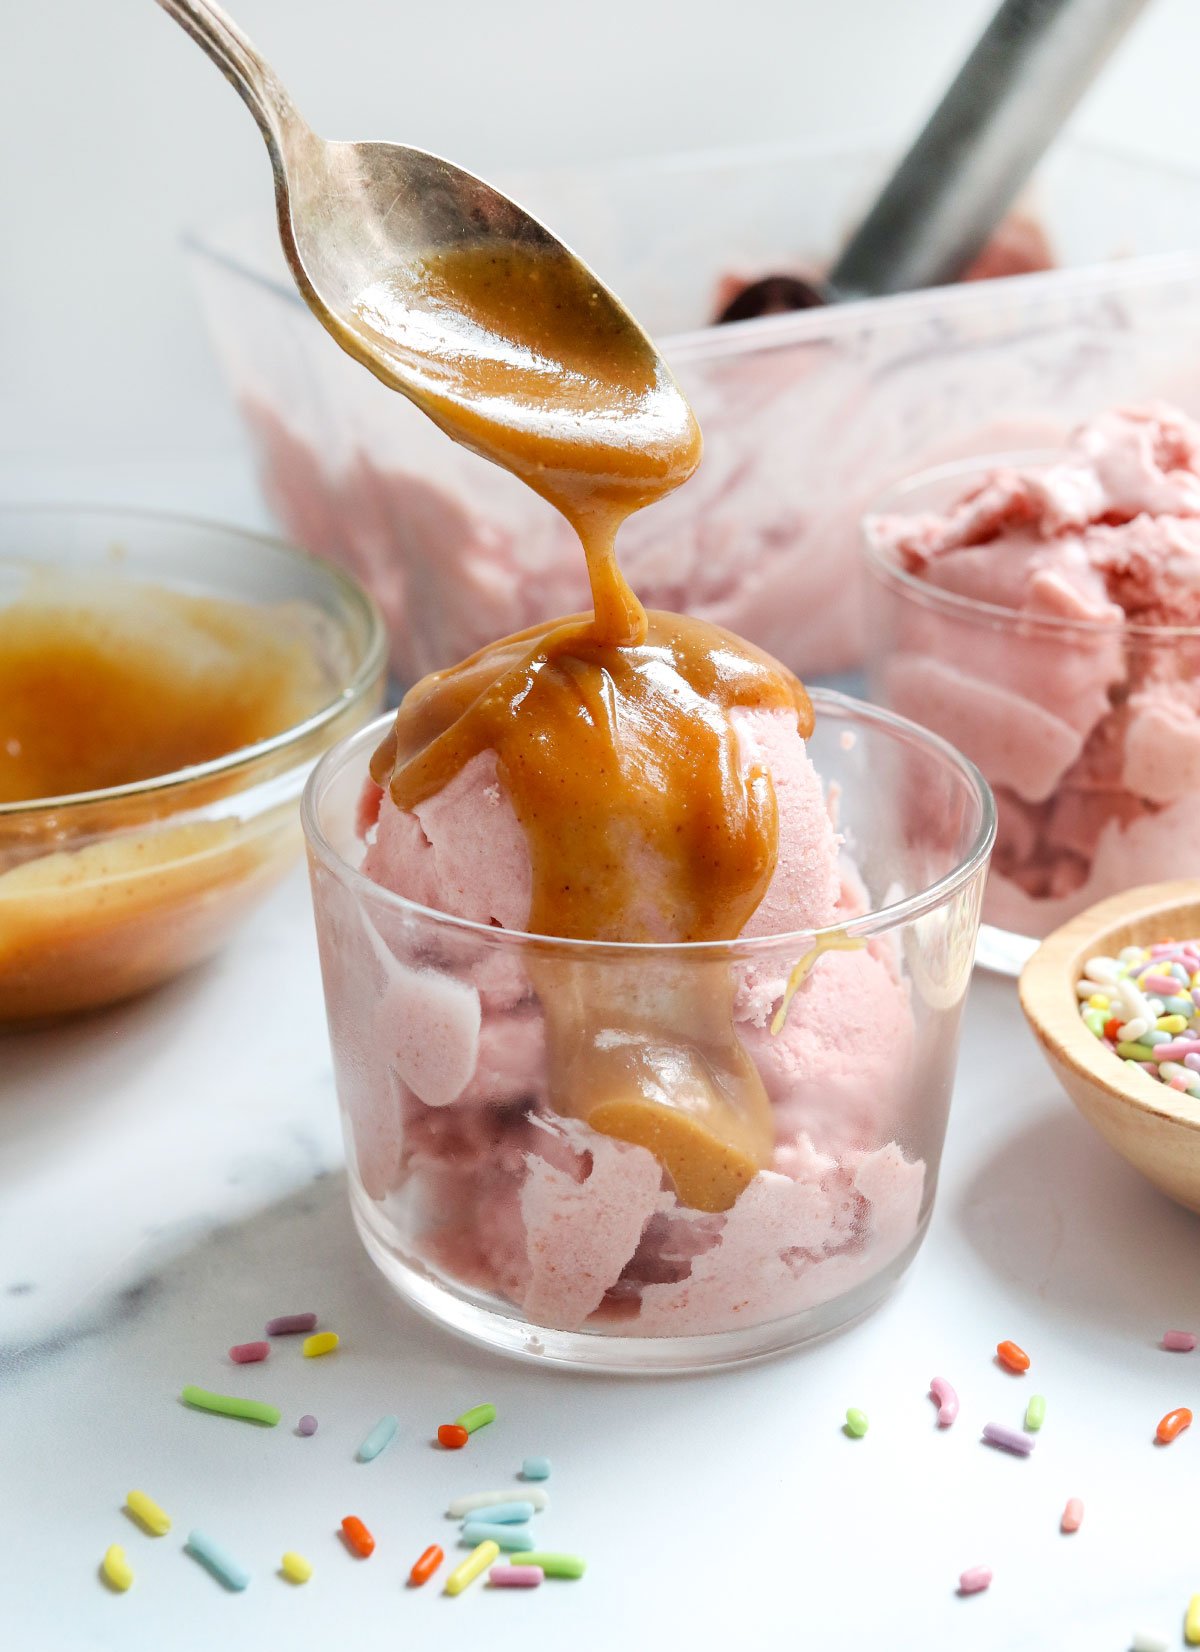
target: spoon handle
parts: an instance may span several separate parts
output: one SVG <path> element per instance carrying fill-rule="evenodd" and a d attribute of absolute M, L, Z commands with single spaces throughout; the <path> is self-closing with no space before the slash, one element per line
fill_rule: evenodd
<path fill-rule="evenodd" d="M 302 123 L 288 95 L 273 71 L 250 41 L 215 0 L 157 0 L 163 10 L 173 17 L 220 69 L 246 103 L 263 133 L 278 171 L 282 168 L 281 150 L 288 127 Z"/>

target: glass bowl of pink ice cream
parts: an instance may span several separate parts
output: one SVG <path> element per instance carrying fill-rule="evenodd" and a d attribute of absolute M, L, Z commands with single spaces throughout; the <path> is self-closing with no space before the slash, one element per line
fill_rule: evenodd
<path fill-rule="evenodd" d="M 1193 873 L 1200 864 L 1200 425 L 1169 406 L 1158 404 L 1108 413 L 1083 426 L 1055 453 L 998 455 L 983 463 L 950 465 L 915 476 L 888 495 L 866 522 L 867 563 L 872 576 L 870 680 L 874 697 L 944 736 L 977 762 L 996 792 L 998 842 L 984 904 L 980 961 L 1014 974 L 1041 938 L 1083 908 L 1131 886 Z"/>
<path fill-rule="evenodd" d="M 849 1323 L 877 1304 L 915 1256 L 931 1213 L 995 819 L 989 791 L 978 770 L 945 742 L 884 710 L 816 690 L 814 734 L 802 741 L 793 715 L 761 710 L 737 714 L 740 759 L 769 769 L 779 808 L 779 855 L 770 885 L 741 937 L 731 942 L 619 944 L 528 935 L 530 853 L 492 752 L 479 753 L 432 799 L 405 812 L 367 778 L 370 755 L 389 727 L 386 717 L 329 753 L 314 773 L 302 806 L 353 1213 L 367 1251 L 404 1299 L 428 1316 L 481 1343 L 551 1363 L 633 1373 L 698 1369 L 762 1358 Z M 586 1004 L 592 1037 L 600 1004 L 620 1005 L 611 1037 L 645 1036 L 670 1047 L 700 981 L 728 1008 L 733 1034 L 757 1068 L 774 1115 L 775 1153 L 722 1211 L 686 1207 L 651 1150 L 597 1131 L 562 1104 L 545 1011 L 551 993 Z M 799 964 L 799 985 L 785 1006 L 785 988 Z"/>

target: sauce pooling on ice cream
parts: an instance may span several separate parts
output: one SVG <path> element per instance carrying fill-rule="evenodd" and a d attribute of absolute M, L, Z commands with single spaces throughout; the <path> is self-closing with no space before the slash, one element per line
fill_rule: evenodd
<path fill-rule="evenodd" d="M 646 416 L 663 372 L 645 337 L 633 329 L 579 328 L 586 295 L 557 292 L 558 273 L 461 253 L 431 266 L 430 291 L 451 280 L 460 310 L 467 294 L 478 329 L 475 353 L 450 352 L 430 396 L 444 429 L 523 478 L 559 508 L 578 531 L 587 557 L 594 611 L 506 638 L 412 688 L 372 763 L 372 776 L 405 811 L 436 795 L 478 752 L 491 751 L 528 843 L 532 869 L 531 933 L 612 942 L 692 942 L 734 939 L 758 907 L 775 868 L 779 823 L 771 776 L 740 756 L 734 711 L 768 709 L 795 714 L 802 737 L 812 732 L 812 710 L 802 684 L 770 657 L 726 632 L 695 619 L 643 610 L 617 565 L 613 541 L 623 519 L 685 481 L 700 459 L 700 433 L 673 385 L 668 398 L 688 415 L 665 428 Z M 726 1210 L 756 1173 L 771 1162 L 774 1144 L 771 1110 L 757 1072 L 734 1031 L 728 962 L 695 963 L 647 1003 L 643 970 L 617 953 L 607 969 L 548 959 L 531 965 L 547 1017 L 553 1105 L 606 1134 L 650 1148 L 671 1175 L 681 1202 L 705 1210 Z"/>

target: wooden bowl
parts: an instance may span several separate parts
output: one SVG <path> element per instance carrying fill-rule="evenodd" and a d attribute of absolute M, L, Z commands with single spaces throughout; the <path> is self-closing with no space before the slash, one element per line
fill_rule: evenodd
<path fill-rule="evenodd" d="M 1171 1197 L 1191 1209 L 1200 1212 L 1200 1102 L 1123 1062 L 1082 1023 L 1075 987 L 1089 958 L 1099 955 L 1114 956 L 1125 945 L 1149 945 L 1168 938 L 1185 939 L 1200 936 L 1200 881 L 1192 878 L 1133 889 L 1089 908 L 1051 934 L 1028 961 L 1020 978 L 1020 998 L 1023 1011 L 1052 1068 L 1075 1105 L 1119 1153 Z"/>

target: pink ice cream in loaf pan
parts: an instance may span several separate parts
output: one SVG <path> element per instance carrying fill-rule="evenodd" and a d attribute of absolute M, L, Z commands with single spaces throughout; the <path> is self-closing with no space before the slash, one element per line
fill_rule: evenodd
<path fill-rule="evenodd" d="M 903 484 L 866 520 L 867 560 L 873 575 L 871 681 L 876 697 L 954 742 L 981 767 L 996 792 L 999 837 L 985 901 L 981 958 L 1004 968 L 1016 967 L 1038 939 L 1078 911 L 1125 888 L 1188 873 L 1200 865 L 1200 425 L 1169 405 L 1157 404 L 1106 412 L 1080 428 L 1052 455 L 1000 456 L 982 465 L 942 467 Z"/>
<path fill-rule="evenodd" d="M 303 809 L 354 1216 L 371 1257 L 410 1303 L 478 1341 L 553 1362 L 628 1371 L 689 1369 L 762 1357 L 850 1321 L 878 1301 L 915 1255 L 931 1210 L 993 826 L 990 797 L 976 770 L 942 742 L 885 712 L 816 691 L 814 735 L 802 741 L 791 713 L 735 713 L 739 760 L 770 772 L 779 810 L 779 854 L 768 889 L 739 941 L 701 944 L 584 942 L 530 936 L 531 857 L 494 754 L 484 750 L 428 801 L 405 812 L 365 777 L 385 722 L 338 748 L 314 773 Z M 621 1006 L 611 1037 L 671 1039 L 676 1009 L 700 973 L 720 981 L 738 1042 L 757 1068 L 774 1117 L 775 1156 L 722 1212 L 687 1207 L 652 1151 L 591 1129 L 556 1097 L 544 1006 L 558 993 Z M 788 977 L 804 960 L 809 965 L 779 1025 Z"/>

